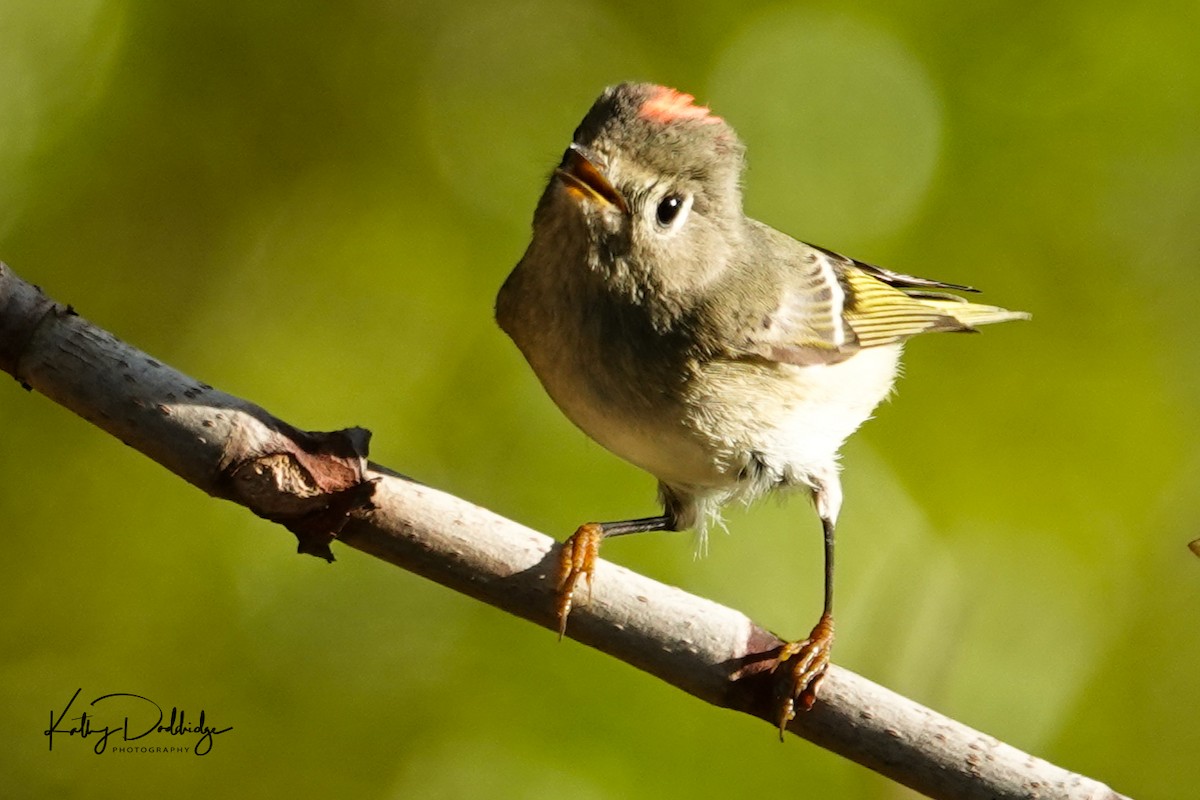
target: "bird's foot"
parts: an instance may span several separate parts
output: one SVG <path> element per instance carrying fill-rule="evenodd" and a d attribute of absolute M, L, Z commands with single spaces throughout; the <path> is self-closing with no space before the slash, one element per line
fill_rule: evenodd
<path fill-rule="evenodd" d="M 824 613 L 806 640 L 787 643 L 780 649 L 773 671 L 782 671 L 776 682 L 776 699 L 779 704 L 778 721 L 781 741 L 788 724 L 796 715 L 797 702 L 806 711 L 813 707 L 830 661 L 830 653 L 834 636 L 833 616 Z"/>
<path fill-rule="evenodd" d="M 581 526 L 563 543 L 560 553 L 557 580 L 556 613 L 558 622 L 559 640 L 563 637 L 580 579 L 586 579 L 587 589 L 587 601 L 591 600 L 592 576 L 601 542 L 605 534 L 602 526 L 597 523 L 589 523 Z"/>

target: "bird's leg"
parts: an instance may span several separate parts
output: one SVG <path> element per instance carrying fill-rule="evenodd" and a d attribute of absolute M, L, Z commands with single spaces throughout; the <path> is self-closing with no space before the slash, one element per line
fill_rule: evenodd
<path fill-rule="evenodd" d="M 835 477 L 828 483 L 819 484 L 813 495 L 822 522 L 824 537 L 824 601 L 822 615 L 806 639 L 785 644 L 781 649 L 774 669 L 783 671 L 776 685 L 777 699 L 779 703 L 778 722 L 781 742 L 788 723 L 795 717 L 797 701 L 807 711 L 813 707 L 829 663 L 831 648 L 834 638 L 833 603 L 834 553 L 836 518 L 840 504 L 840 487 Z"/>
<path fill-rule="evenodd" d="M 591 592 L 593 570 L 602 539 L 634 533 L 677 529 L 675 517 L 668 513 L 660 516 L 621 521 L 597 523 L 587 523 L 581 526 L 564 542 L 560 551 L 557 585 L 556 611 L 560 641 L 565 633 L 567 621 L 580 579 L 586 578 L 589 601 Z"/>

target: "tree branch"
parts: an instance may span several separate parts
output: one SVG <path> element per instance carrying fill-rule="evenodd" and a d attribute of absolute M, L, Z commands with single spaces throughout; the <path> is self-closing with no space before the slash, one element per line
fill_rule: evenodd
<path fill-rule="evenodd" d="M 554 581 L 558 545 L 555 540 L 474 505 L 366 461 L 369 434 L 361 428 L 322 434 L 298 430 L 251 403 L 219 391 L 158 362 L 53 301 L 0 263 L 0 369 L 127 443 L 211 495 L 240 503 L 260 516 L 283 524 L 298 535 L 301 551 L 332 559 L 329 544 L 332 539 L 554 630 Z M 924 707 L 835 665 L 829 672 L 816 707 L 791 722 L 790 731 L 934 798 L 1122 798 L 1103 784 L 1052 765 Z M 572 611 L 569 636 L 648 672 L 709 703 L 747 713 L 773 724 L 771 665 L 781 641 L 742 614 L 606 562 L 598 562 L 593 599 Z"/>

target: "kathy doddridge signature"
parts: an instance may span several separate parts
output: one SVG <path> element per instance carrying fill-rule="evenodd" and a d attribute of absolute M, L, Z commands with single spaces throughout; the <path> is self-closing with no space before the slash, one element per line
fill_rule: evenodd
<path fill-rule="evenodd" d="M 125 742 L 136 741 L 155 734 L 177 737 L 197 737 L 192 740 L 191 751 L 196 756 L 206 755 L 211 751 L 215 737 L 233 730 L 231 726 L 221 728 L 206 723 L 206 712 L 202 709 L 197 720 L 190 723 L 184 710 L 172 707 L 168 716 L 160 705 L 148 698 L 130 693 L 113 693 L 102 695 L 91 701 L 85 709 L 75 716 L 68 717 L 81 692 L 82 688 L 76 690 L 61 712 L 50 711 L 50 725 L 44 732 L 52 751 L 55 736 L 79 737 L 83 740 L 97 736 L 93 749 L 97 755 L 105 752 L 113 735 L 120 734 L 118 741 Z M 102 713 L 114 715 L 109 719 L 121 719 L 117 724 L 102 724 Z M 151 748 L 156 751 L 167 748 Z"/>

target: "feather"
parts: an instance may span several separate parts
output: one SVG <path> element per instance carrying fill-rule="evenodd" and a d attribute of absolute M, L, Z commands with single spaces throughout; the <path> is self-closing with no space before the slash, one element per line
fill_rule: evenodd
<path fill-rule="evenodd" d="M 844 277 L 849 288 L 845 319 L 860 347 L 870 347 L 899 342 L 918 334 L 931 331 L 962 332 L 975 330 L 975 326 L 1029 318 L 1028 314 L 970 302 L 959 297 L 921 291 L 907 291 L 890 281 L 883 281 L 853 262 L 845 268 Z M 926 285 L 951 286 L 930 281 Z"/>
<path fill-rule="evenodd" d="M 907 275 L 850 259 L 823 248 L 786 239 L 787 249 L 801 248 L 801 254 L 776 290 L 776 303 L 752 332 L 743 349 L 751 355 L 778 362 L 800 365 L 840 363 L 862 349 L 896 343 L 925 332 L 968 332 L 981 325 L 1028 318 L 1028 314 L 970 302 L 951 291 L 976 292 L 971 287 Z M 781 249 L 782 235 L 758 225 L 754 232 L 764 237 L 769 249 Z"/>

